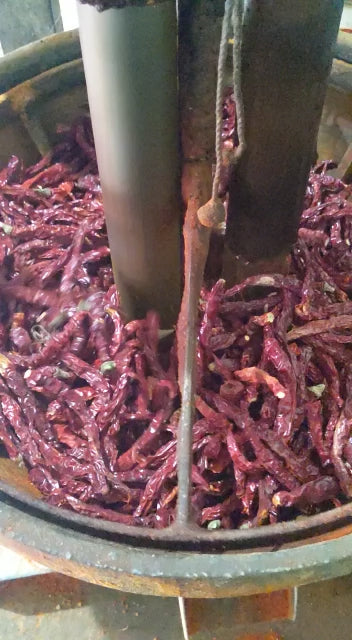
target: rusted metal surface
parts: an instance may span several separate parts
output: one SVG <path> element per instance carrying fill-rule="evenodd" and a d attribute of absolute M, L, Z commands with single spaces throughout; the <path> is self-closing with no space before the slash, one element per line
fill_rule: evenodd
<path fill-rule="evenodd" d="M 0 167 L 4 166 L 11 153 L 15 153 L 29 164 L 39 158 L 41 153 L 57 138 L 56 127 L 59 122 L 69 122 L 88 111 L 87 97 L 84 82 L 84 76 L 82 60 L 77 59 L 49 69 L 12 87 L 6 92 L 0 95 Z M 57 87 L 61 88 L 59 93 Z"/>
<path fill-rule="evenodd" d="M 280 548 L 310 544 L 323 541 L 349 537 L 352 532 L 352 503 L 313 516 L 301 517 L 296 520 L 244 530 L 219 530 L 209 531 L 191 524 L 185 525 L 181 528 L 176 525 L 160 530 L 129 526 L 103 520 L 98 520 L 49 505 L 40 498 L 34 495 L 29 482 L 25 480 L 23 471 L 13 462 L 0 458 L 0 491 L 16 500 L 18 504 L 34 510 L 38 516 L 67 528 L 79 531 L 92 537 L 103 538 L 116 542 L 120 541 L 133 545 L 154 549 L 194 551 L 204 553 L 211 552 L 215 554 L 226 551 L 262 549 L 264 553 Z"/>
<path fill-rule="evenodd" d="M 275 631 L 268 631 L 270 632 L 256 633 L 246 633 L 237 637 L 236 640 L 284 640 L 283 636 L 282 636 L 278 633 Z"/>
<path fill-rule="evenodd" d="M 36 498 L 40 500 L 42 496 L 39 491 L 29 480 L 27 471 L 24 467 L 20 467 L 14 464 L 14 462 L 7 458 L 0 458 L 0 471 L 1 481 L 10 486 L 16 485 L 17 490 L 26 494 L 30 497 Z"/>
<path fill-rule="evenodd" d="M 182 195 L 186 206 L 190 196 L 200 196 L 200 204 L 206 203 L 211 194 L 212 163 L 214 162 L 216 77 L 219 45 L 224 4 L 224 0 L 198 0 L 194 2 L 187 0 L 179 0 L 179 83 L 181 139 L 183 160 Z"/>
<path fill-rule="evenodd" d="M 185 279 L 183 297 L 178 321 L 177 330 L 178 365 L 179 369 L 178 375 L 182 398 L 180 417 L 178 428 L 177 451 L 178 496 L 175 528 L 182 529 L 192 526 L 191 500 L 192 438 L 192 427 L 194 422 L 197 369 L 198 304 L 202 285 L 209 246 L 210 230 L 199 223 L 197 212 L 199 207 L 199 198 L 189 198 L 184 227 Z"/>
<path fill-rule="evenodd" d="M 198 553 L 182 551 L 144 548 L 110 541 L 59 525 L 44 518 L 35 516 L 32 510 L 27 511 L 3 496 L 0 507 L 0 540 L 10 547 L 21 550 L 26 555 L 52 569 L 91 582 L 136 593 L 199 598 L 230 597 L 277 590 L 347 574 L 352 571 L 352 535 L 341 538 L 319 543 L 285 548 L 270 552 L 257 550 L 238 553 Z"/>
<path fill-rule="evenodd" d="M 185 619 L 189 636 L 205 631 L 216 633 L 219 628 L 234 628 L 239 625 L 253 625 L 258 623 L 271 622 L 282 620 L 289 620 L 294 621 L 296 615 L 297 599 L 297 589 L 294 588 L 229 599 L 220 599 L 209 601 L 209 599 L 196 599 L 188 598 L 184 600 Z"/>

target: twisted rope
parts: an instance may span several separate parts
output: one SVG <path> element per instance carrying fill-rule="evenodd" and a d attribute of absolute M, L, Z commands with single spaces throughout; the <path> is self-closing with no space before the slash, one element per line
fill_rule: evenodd
<path fill-rule="evenodd" d="M 225 72 L 229 37 L 233 11 L 235 4 L 235 0 L 226 0 L 222 25 L 217 71 L 216 105 L 215 110 L 215 120 L 216 124 L 215 139 L 215 145 L 216 165 L 212 189 L 212 199 L 216 199 L 218 196 L 222 162 L 222 137 L 223 115 L 223 103 L 225 76 Z"/>
<path fill-rule="evenodd" d="M 219 192 L 222 164 L 223 164 L 222 149 L 223 104 L 225 81 L 225 76 L 228 42 L 232 26 L 234 38 L 233 53 L 233 71 L 234 93 L 236 108 L 236 120 L 239 145 L 234 152 L 231 159 L 234 163 L 243 152 L 245 145 L 244 111 L 241 84 L 241 66 L 242 26 L 244 7 L 244 0 L 226 0 L 224 10 L 218 59 L 215 116 L 215 151 L 216 163 L 212 186 L 212 195 L 210 200 L 198 210 L 198 220 L 206 227 L 220 228 L 224 225 L 225 217 L 225 208 L 219 197 Z"/>

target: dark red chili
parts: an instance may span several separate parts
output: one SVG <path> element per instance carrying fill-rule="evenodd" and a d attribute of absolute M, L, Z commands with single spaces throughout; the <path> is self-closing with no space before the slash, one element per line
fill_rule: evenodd
<path fill-rule="evenodd" d="M 85 119 L 62 131 L 63 140 L 36 165 L 26 170 L 15 156 L 0 174 L 0 348 L 0 439 L 12 458 L 20 457 L 29 470 L 31 480 L 51 503 L 95 517 L 142 526 L 166 527 L 174 521 L 177 496 L 176 446 L 180 404 L 175 346 L 160 349 L 158 316 L 151 310 L 145 318 L 124 323 L 112 275 L 100 187 L 89 120 Z M 192 505 L 197 523 L 208 528 L 252 527 L 327 508 L 352 496 L 351 370 L 352 364 L 352 188 L 326 174 L 329 165 L 324 163 L 311 172 L 299 232 L 287 274 L 257 274 L 227 290 L 223 280 L 202 292 L 199 308 L 198 375 L 195 422 L 193 426 Z M 225 97 L 224 145 L 230 148 L 235 130 L 233 98 Z"/>

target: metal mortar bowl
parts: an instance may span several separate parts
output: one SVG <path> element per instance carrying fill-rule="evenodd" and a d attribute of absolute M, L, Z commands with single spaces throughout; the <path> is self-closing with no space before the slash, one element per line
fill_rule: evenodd
<path fill-rule="evenodd" d="M 216 532 L 193 531 L 183 535 L 171 529 L 162 532 L 138 529 L 95 520 L 47 505 L 28 480 L 26 471 L 8 459 L 0 448 L 0 541 L 57 571 L 91 582 L 127 591 L 165 596 L 222 597 L 244 595 L 312 582 L 349 573 L 352 569 L 352 503 L 319 515 L 251 530 Z M 35 161 L 55 140 L 56 123 L 67 123 L 88 110 L 83 69 L 77 31 L 49 37 L 6 56 L 0 61 L 0 168 L 6 163 L 10 154 L 17 154 L 29 163 Z M 347 63 L 336 62 L 328 95 L 318 142 L 319 157 L 333 156 L 339 161 L 348 147 L 348 122 L 352 122 L 352 82 L 346 84 L 349 65 L 339 74 L 336 69 Z"/>

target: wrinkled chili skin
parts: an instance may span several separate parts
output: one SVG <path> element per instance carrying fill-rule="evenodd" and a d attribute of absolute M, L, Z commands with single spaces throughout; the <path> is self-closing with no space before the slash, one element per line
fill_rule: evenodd
<path fill-rule="evenodd" d="M 27 169 L 16 156 L 0 174 L 0 293 L 3 302 L 0 311 L 0 439 L 12 459 L 20 458 L 28 468 L 30 478 L 51 504 L 94 517 L 138 526 L 165 527 L 174 522 L 177 497 L 176 445 L 180 403 L 174 345 L 160 348 L 158 316 L 151 310 L 144 319 L 125 323 L 113 279 L 90 121 L 84 118 L 71 127 L 62 127 L 60 143 L 36 165 Z M 329 508 L 352 497 L 352 402 L 352 206 L 349 200 L 352 188 L 326 175 L 327 162 L 311 172 L 298 236 L 288 274 L 257 274 L 227 290 L 223 280 L 202 292 L 199 308 L 198 375 L 195 422 L 193 426 L 192 506 L 197 524 L 211 528 L 253 527 Z M 235 107 L 230 93 L 225 100 L 223 141 L 228 149 L 234 134 Z"/>

